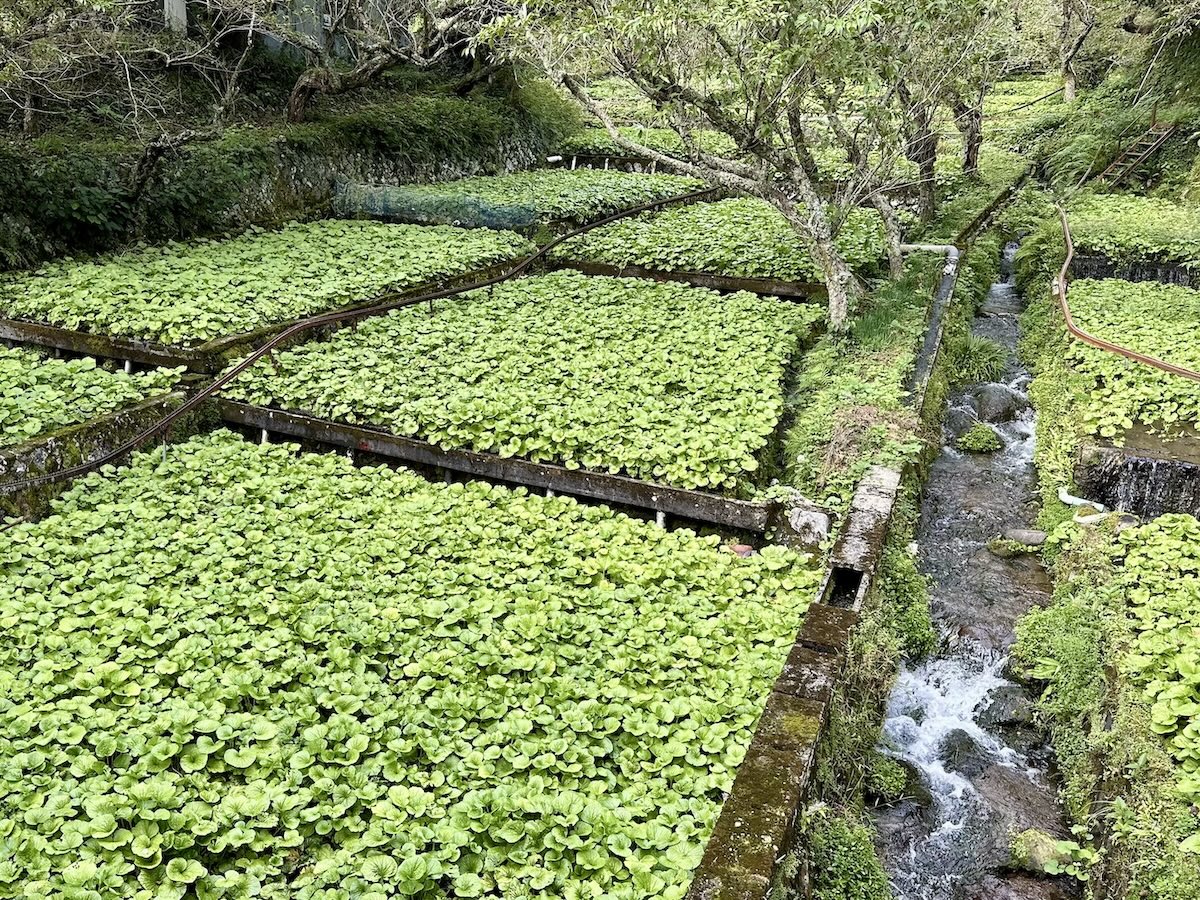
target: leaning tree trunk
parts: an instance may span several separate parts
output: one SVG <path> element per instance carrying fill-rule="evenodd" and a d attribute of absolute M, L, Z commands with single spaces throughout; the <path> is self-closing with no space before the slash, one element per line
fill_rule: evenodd
<path fill-rule="evenodd" d="M 808 174 L 801 168 L 796 169 L 792 185 L 799 200 L 799 205 L 778 188 L 771 189 L 766 198 L 781 211 L 805 241 L 822 271 L 828 296 L 828 313 L 831 330 L 846 331 L 851 310 L 861 292 L 859 284 L 853 272 L 836 246 L 825 206 Z"/>
<path fill-rule="evenodd" d="M 288 101 L 288 120 L 295 123 L 303 121 L 310 101 L 318 94 L 342 94 L 367 86 L 385 72 L 405 60 L 405 56 L 394 48 L 387 48 L 366 59 L 350 72 L 343 74 L 325 66 L 309 69 L 302 73 L 293 88 Z"/>

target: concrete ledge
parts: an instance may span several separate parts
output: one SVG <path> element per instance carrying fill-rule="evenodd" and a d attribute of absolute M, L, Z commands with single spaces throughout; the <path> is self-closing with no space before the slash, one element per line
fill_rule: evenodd
<path fill-rule="evenodd" d="M 687 895 L 690 900 L 751 900 L 765 896 L 774 880 L 777 861 L 791 845 L 798 815 L 812 777 L 817 745 L 828 708 L 823 704 L 773 692 L 721 813 Z"/>
<path fill-rule="evenodd" d="M 172 393 L 148 399 L 94 420 L 68 427 L 0 451 L 0 517 L 37 518 L 45 513 L 50 501 L 70 485 L 60 482 L 17 488 L 6 486 L 18 480 L 54 473 L 107 454 L 181 404 L 186 396 L 182 391 Z"/>

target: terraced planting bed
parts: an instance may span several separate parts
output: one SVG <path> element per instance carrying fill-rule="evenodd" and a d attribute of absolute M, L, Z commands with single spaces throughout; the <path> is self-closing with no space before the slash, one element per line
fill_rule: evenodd
<path fill-rule="evenodd" d="M 157 364 L 184 364 L 201 371 L 215 371 L 231 353 L 260 343 L 294 320 L 334 309 L 366 305 L 382 293 L 417 289 L 439 281 L 465 279 L 532 251 L 530 243 L 511 233 L 446 227 L 425 228 L 364 221 L 330 220 L 291 224 L 276 232 L 256 229 L 229 240 L 171 244 L 92 261 L 72 260 L 51 264 L 31 273 L 0 278 L 0 303 L 7 318 L 0 319 L 0 337 L 117 358 Z"/>
<path fill-rule="evenodd" d="M 23 885 L 26 895 L 153 896 L 494 896 L 519 888 L 567 896 L 682 897 L 819 581 L 806 557 L 775 547 L 746 558 L 687 531 L 669 532 L 601 508 L 481 484 L 433 484 L 405 470 L 358 468 L 335 454 L 297 454 L 295 446 L 258 446 L 220 431 L 134 460 L 130 468 L 88 476 L 55 504 L 54 516 L 0 533 L 0 617 L 4 622 L 0 746 L 8 776 L 0 781 L 8 845 L 23 848 L 0 862 L 2 883 Z"/>
<path fill-rule="evenodd" d="M 603 127 L 588 127 L 573 134 L 561 143 L 559 152 L 566 164 L 622 162 L 645 164 L 649 160 L 634 154 L 627 148 L 617 143 Z M 622 126 L 617 129 L 625 137 L 650 149 L 671 155 L 687 157 L 691 150 L 675 129 L 656 127 Z M 691 139 L 695 147 L 704 153 L 728 158 L 737 155 L 736 143 L 724 133 L 710 130 L 698 130 Z"/>
<path fill-rule="evenodd" d="M 630 478 L 676 488 L 734 492 L 748 490 L 782 414 L 784 367 L 821 318 L 823 311 L 744 293 L 725 295 L 675 284 L 632 279 L 597 278 L 566 271 L 509 282 L 459 297 L 378 317 L 324 341 L 303 345 L 258 363 L 229 387 L 225 396 L 244 404 L 297 412 L 324 421 L 365 427 L 435 445 Z"/>
<path fill-rule="evenodd" d="M 1115 831 L 1121 838 L 1112 845 L 1112 862 L 1132 868 L 1132 889 L 1148 896 L 1191 897 L 1200 892 L 1200 813 L 1200 522 L 1189 515 L 1166 515 L 1118 533 L 1077 530 L 1060 544 L 1059 585 L 1052 606 L 1032 612 L 1021 624 L 1016 659 L 1047 685 L 1043 707 L 1054 726 L 1072 804 L 1103 791 L 1107 802 L 1079 810 L 1092 831 Z M 1170 894 L 1155 894 L 1151 885 L 1169 886 Z"/>
<path fill-rule="evenodd" d="M 56 430 L 83 423 L 171 390 L 178 381 L 181 373 L 177 370 L 158 370 L 134 374 L 107 369 L 90 358 L 64 360 L 51 358 L 35 350 L 24 348 L 0 349 L 0 449 L 24 443 Z"/>
<path fill-rule="evenodd" d="M 1200 371 L 1200 292 L 1179 286 L 1116 279 L 1098 280 L 1083 279 L 1069 283 L 1068 300 L 1078 327 L 1101 338 L 1170 363 Z M 1200 394 L 1194 381 L 1091 347 L 1079 341 L 1071 341 L 1065 350 L 1069 366 L 1086 377 L 1087 388 L 1083 406 L 1083 420 L 1088 433 L 1119 441 L 1122 433 L 1136 425 L 1164 428 L 1193 427 L 1200 423 Z"/>
<path fill-rule="evenodd" d="M 181 396 L 171 392 L 177 387 L 181 370 L 157 370 L 135 374 L 106 369 L 91 358 L 65 360 L 52 358 L 29 348 L 0 349 L 0 485 L 13 479 L 55 471 L 117 445 L 133 429 L 148 422 Z M 0 517 L 31 514 L 42 495 L 35 491 L 1 490 L 0 495 Z"/>
<path fill-rule="evenodd" d="M 1195 280 L 1194 272 L 1200 265 L 1200 207 L 1183 205 L 1163 199 L 1128 195 L 1092 195 L 1073 203 L 1069 210 L 1069 224 L 1076 251 L 1072 271 L 1079 277 L 1118 277 L 1141 281 L 1162 281 L 1191 286 Z"/>
<path fill-rule="evenodd" d="M 694 178 L 665 174 L 644 174 L 592 169 L 567 169 L 557 168 L 525 171 L 499 176 L 479 176 L 435 184 L 391 186 L 349 185 L 339 201 L 345 210 L 395 221 L 511 229 L 529 233 L 548 226 L 579 225 L 640 204 L 682 195 L 702 189 L 703 183 Z"/>
<path fill-rule="evenodd" d="M 823 292 L 821 270 L 784 216 L 767 202 L 751 198 L 733 198 L 710 203 L 699 203 L 622 220 L 566 241 L 551 251 L 551 258 L 560 264 L 595 274 L 625 274 L 683 281 L 708 287 L 798 297 L 814 296 Z M 874 210 L 853 209 L 836 241 L 849 264 L 861 272 L 871 272 L 886 255 L 886 237 L 881 219 Z"/>

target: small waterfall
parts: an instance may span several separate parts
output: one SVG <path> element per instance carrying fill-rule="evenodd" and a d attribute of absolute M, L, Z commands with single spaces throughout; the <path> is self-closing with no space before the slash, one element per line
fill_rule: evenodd
<path fill-rule="evenodd" d="M 1109 507 L 1147 519 L 1174 512 L 1185 513 L 1200 517 L 1200 464 L 1188 460 L 1164 458 L 1150 454 L 1151 450 L 1144 447 L 1140 449 L 1099 448 L 1094 451 L 1092 461 L 1079 466 L 1075 476 L 1082 494 Z"/>

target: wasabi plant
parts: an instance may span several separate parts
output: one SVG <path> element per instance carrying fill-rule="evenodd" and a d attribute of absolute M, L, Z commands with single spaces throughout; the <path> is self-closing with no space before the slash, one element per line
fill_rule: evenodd
<path fill-rule="evenodd" d="M 367 425 L 453 447 L 613 472 L 688 488 L 736 489 L 750 479 L 783 411 L 783 374 L 801 336 L 823 315 L 820 309 L 742 293 L 724 295 L 679 284 L 587 276 L 567 271 L 509 282 L 466 295 L 373 318 L 326 341 L 299 346 L 258 363 L 227 390 L 227 396 L 249 403 L 297 411 L 334 421 Z"/>

